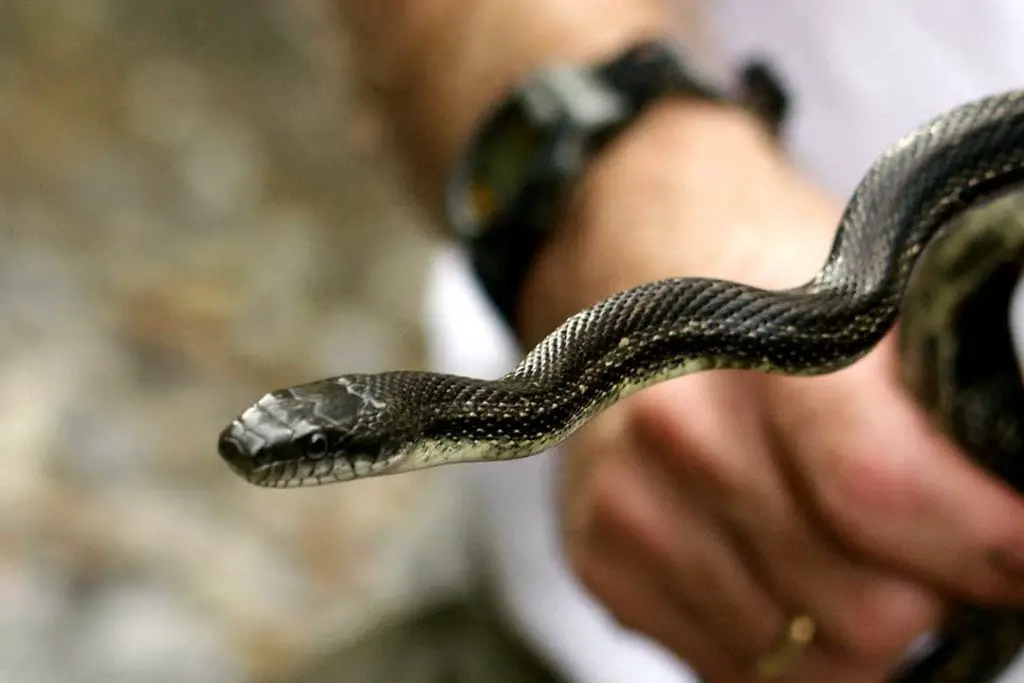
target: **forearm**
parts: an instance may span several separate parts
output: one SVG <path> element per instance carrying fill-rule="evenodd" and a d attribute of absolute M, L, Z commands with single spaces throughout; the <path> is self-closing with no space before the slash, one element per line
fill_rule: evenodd
<path fill-rule="evenodd" d="M 400 152 L 425 203 L 438 215 L 445 175 L 483 113 L 517 81 L 552 62 L 565 60 L 590 61 L 606 57 L 641 39 L 670 32 L 686 31 L 688 20 L 664 0 L 339 0 L 348 21 L 357 58 L 354 65 L 372 91 L 399 143 Z"/>
<path fill-rule="evenodd" d="M 670 275 L 708 275 L 749 279 L 750 269 L 728 264 L 729 245 L 763 233 L 761 222 L 789 221 L 796 225 L 819 222 L 833 207 L 796 178 L 766 131 L 753 116 L 735 107 L 668 98 L 637 119 L 587 167 L 549 244 L 539 253 L 525 284 L 518 326 L 522 341 L 530 346 L 568 315 L 624 287 Z M 348 13 L 358 59 L 356 67 L 373 87 L 425 202 L 438 217 L 445 174 L 484 111 L 518 80 L 555 60 L 593 61 L 607 57 L 644 38 L 669 34 L 683 37 L 689 46 L 699 39 L 693 13 L 674 13 L 660 0 L 339 0 Z"/>

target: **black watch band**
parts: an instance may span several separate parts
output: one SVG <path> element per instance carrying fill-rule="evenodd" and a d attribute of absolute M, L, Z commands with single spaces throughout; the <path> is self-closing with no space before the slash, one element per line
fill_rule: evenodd
<path fill-rule="evenodd" d="M 731 95 L 706 79 L 688 56 L 672 43 L 651 41 L 633 47 L 608 62 L 590 68 L 560 67 L 544 70 L 523 84 L 485 119 L 450 176 L 446 190 L 446 212 L 453 231 L 468 252 L 477 278 L 498 312 L 514 333 L 521 288 L 535 256 L 556 224 L 564 193 L 596 152 L 641 113 L 651 103 L 668 94 L 682 94 L 708 101 L 731 102 L 754 111 L 776 135 L 787 111 L 787 99 L 777 77 L 763 64 L 753 63 L 743 71 L 737 93 Z"/>

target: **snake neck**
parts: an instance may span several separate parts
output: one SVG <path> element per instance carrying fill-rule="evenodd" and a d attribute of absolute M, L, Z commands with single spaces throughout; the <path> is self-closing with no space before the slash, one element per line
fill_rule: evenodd
<path fill-rule="evenodd" d="M 555 444 L 603 408 L 654 383 L 717 367 L 794 374 L 823 374 L 851 364 L 872 349 L 893 326 L 914 265 L 937 232 L 953 218 L 977 202 L 1010 188 L 1024 178 L 1024 98 L 1004 95 L 977 102 L 922 127 L 899 142 L 870 169 L 848 203 L 827 262 L 817 276 L 800 289 L 768 291 L 736 283 L 705 279 L 675 278 L 644 285 L 619 293 L 567 320 L 531 351 L 511 374 L 491 382 L 447 377 L 416 406 L 428 417 L 422 437 L 423 442 L 458 443 L 475 457 L 490 459 L 528 455 Z"/>
<path fill-rule="evenodd" d="M 728 322 L 681 322 L 691 316 L 690 308 L 654 327 L 630 326 L 635 317 L 618 315 L 615 306 L 586 313 L 597 318 L 581 328 L 571 325 L 546 343 L 564 348 L 558 355 L 541 348 L 528 355 L 512 373 L 492 382 L 451 376 L 419 411 L 429 416 L 410 456 L 415 462 L 497 460 L 526 457 L 556 446 L 585 422 L 613 404 L 652 385 L 683 376 L 713 369 L 743 369 L 790 374 L 818 374 L 832 371 L 859 358 L 888 325 L 876 315 L 851 318 L 842 323 L 824 319 L 818 325 L 794 324 L 787 318 L 736 329 Z M 759 293 L 758 300 L 740 305 L 740 310 L 769 312 L 772 306 L 785 301 L 790 308 L 811 308 L 815 298 L 796 293 Z M 705 297 L 697 290 L 727 285 L 708 281 L 678 280 L 674 286 L 686 291 L 674 293 L 669 283 L 659 283 L 660 297 L 693 305 Z M 829 344 L 822 344 L 822 337 L 834 324 L 847 332 L 835 335 Z M 743 299 L 750 290 L 729 288 L 728 295 Z M 604 330 L 604 334 L 577 336 L 582 329 Z"/>

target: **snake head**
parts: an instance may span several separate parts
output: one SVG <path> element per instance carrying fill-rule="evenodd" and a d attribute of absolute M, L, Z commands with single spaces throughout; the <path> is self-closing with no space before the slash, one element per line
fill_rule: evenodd
<path fill-rule="evenodd" d="M 253 484 L 270 487 L 308 486 L 349 480 L 384 473 L 403 459 L 396 444 L 383 440 L 378 435 L 391 433 L 384 427 L 396 408 L 394 398 L 385 400 L 375 394 L 366 378 L 361 376 L 345 376 L 311 383 L 269 393 L 250 407 L 221 432 L 218 445 L 219 454 L 235 472 Z"/>

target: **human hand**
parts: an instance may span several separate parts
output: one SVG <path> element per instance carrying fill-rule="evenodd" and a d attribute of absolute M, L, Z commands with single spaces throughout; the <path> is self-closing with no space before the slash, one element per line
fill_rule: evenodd
<path fill-rule="evenodd" d="M 821 378 L 792 378 L 745 372 L 704 373 L 655 386 L 605 412 L 565 444 L 562 487 L 566 549 L 575 571 L 619 622 L 664 644 L 710 683 L 753 681 L 757 660 L 775 647 L 791 618 L 808 614 L 816 623 L 816 637 L 786 680 L 799 682 L 876 683 L 885 679 L 917 637 L 939 625 L 952 599 L 1024 602 L 1024 503 L 1001 484 L 985 476 L 934 430 L 898 384 L 892 338 L 855 366 Z M 720 110 L 687 105 L 655 111 L 636 132 L 603 157 L 583 184 L 571 221 L 543 256 L 524 296 L 523 331 L 531 342 L 568 314 L 624 287 L 672 275 L 714 276 L 777 289 L 802 283 L 824 262 L 841 207 L 798 177 L 750 123 Z"/>

